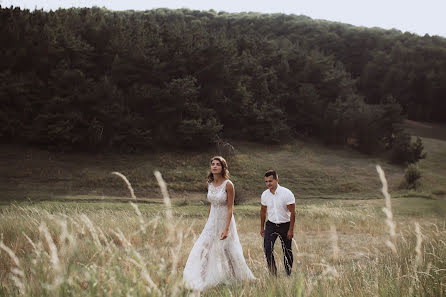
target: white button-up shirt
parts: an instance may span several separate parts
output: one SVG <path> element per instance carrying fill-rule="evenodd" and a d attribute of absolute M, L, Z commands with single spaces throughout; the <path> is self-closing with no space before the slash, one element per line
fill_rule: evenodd
<path fill-rule="evenodd" d="M 263 192 L 261 196 L 261 203 L 263 206 L 267 206 L 267 210 L 268 220 L 273 223 L 279 224 L 283 223 L 290 222 L 290 216 L 291 214 L 287 207 L 288 205 L 295 204 L 295 198 L 292 192 L 288 189 L 279 185 L 278 185 L 276 190 L 274 194 L 268 189 Z"/>

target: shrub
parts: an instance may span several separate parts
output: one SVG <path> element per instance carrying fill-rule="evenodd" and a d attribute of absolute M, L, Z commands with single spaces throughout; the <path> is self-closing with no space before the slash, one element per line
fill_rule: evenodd
<path fill-rule="evenodd" d="M 418 136 L 415 142 L 411 142 L 411 138 L 409 134 L 403 132 L 398 134 L 395 138 L 392 149 L 391 154 L 391 158 L 392 162 L 399 164 L 412 164 L 416 163 L 421 159 L 426 158 L 426 153 L 422 153 L 424 148 L 422 141 Z"/>
<path fill-rule="evenodd" d="M 419 184 L 419 180 L 421 177 L 421 172 L 418 167 L 418 166 L 414 164 L 410 164 L 406 169 L 404 177 L 405 179 L 405 184 L 408 189 L 416 189 Z"/>

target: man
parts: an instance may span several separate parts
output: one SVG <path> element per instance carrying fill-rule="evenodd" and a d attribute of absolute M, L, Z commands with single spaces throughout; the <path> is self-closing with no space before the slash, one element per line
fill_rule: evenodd
<path fill-rule="evenodd" d="M 279 180 L 277 174 L 274 170 L 270 170 L 265 173 L 264 178 L 267 189 L 261 194 L 261 206 L 260 215 L 261 225 L 260 234 L 264 239 L 264 249 L 269 271 L 273 274 L 277 276 L 277 270 L 273 253 L 274 244 L 278 236 L 282 244 L 282 248 L 284 255 L 284 264 L 287 275 L 290 275 L 293 262 L 292 246 L 291 245 L 294 231 L 295 217 L 295 198 L 292 192 L 288 189 L 283 187 L 278 184 Z M 268 220 L 265 225 L 266 214 L 268 214 Z"/>

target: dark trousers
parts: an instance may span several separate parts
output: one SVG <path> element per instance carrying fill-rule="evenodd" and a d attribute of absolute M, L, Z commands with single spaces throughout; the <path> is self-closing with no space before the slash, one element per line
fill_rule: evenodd
<path fill-rule="evenodd" d="M 277 270 L 274 257 L 274 245 L 278 236 L 282 245 L 282 249 L 284 256 L 284 264 L 287 275 L 291 275 L 291 270 L 293 263 L 293 259 L 292 248 L 291 244 L 292 240 L 287 240 L 287 234 L 289 229 L 290 223 L 277 224 L 267 221 L 266 224 L 264 238 L 264 249 L 269 271 L 276 276 Z"/>

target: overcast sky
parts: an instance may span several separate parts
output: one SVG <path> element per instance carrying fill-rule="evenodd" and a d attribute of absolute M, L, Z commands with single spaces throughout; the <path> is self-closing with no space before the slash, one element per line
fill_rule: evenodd
<path fill-rule="evenodd" d="M 201 10 L 213 9 L 217 11 L 238 12 L 244 12 L 251 11 L 265 13 L 272 13 L 279 12 L 288 14 L 305 15 L 315 19 L 322 19 L 369 27 L 379 27 L 387 29 L 395 28 L 403 31 L 407 31 L 421 35 L 428 34 L 446 37 L 446 0 L 321 0 L 296 0 L 292 1 L 270 0 L 222 0 L 218 1 L 206 0 L 185 0 L 181 1 L 171 0 L 160 1 L 155 0 L 26 0 L 0 0 L 0 5 L 4 7 L 17 6 L 32 10 L 37 9 L 54 10 L 60 7 L 66 8 L 73 7 L 90 7 L 94 6 L 105 7 L 111 10 L 143 10 L 163 7 L 170 8 L 185 8 Z"/>

